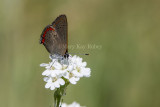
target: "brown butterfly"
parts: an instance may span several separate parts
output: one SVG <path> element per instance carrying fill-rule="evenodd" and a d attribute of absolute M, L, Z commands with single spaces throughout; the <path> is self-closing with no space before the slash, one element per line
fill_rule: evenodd
<path fill-rule="evenodd" d="M 68 28 L 67 19 L 66 15 L 61 15 L 55 19 L 51 25 L 47 25 L 44 29 L 40 37 L 40 44 L 43 44 L 49 53 L 52 55 L 56 54 L 59 55 L 66 57 L 68 57 Z"/>

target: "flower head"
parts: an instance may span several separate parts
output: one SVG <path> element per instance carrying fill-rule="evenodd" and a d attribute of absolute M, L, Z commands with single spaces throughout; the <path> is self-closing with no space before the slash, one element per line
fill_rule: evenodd
<path fill-rule="evenodd" d="M 74 103 L 67 105 L 66 103 L 62 103 L 62 106 L 60 107 L 85 107 L 83 106 L 79 106 L 81 105 L 76 102 L 72 102 Z"/>
<path fill-rule="evenodd" d="M 85 77 L 90 77 L 91 70 L 89 69 L 91 68 L 86 68 L 87 63 L 86 62 L 82 62 L 82 58 L 79 57 L 75 55 L 72 57 L 70 54 L 69 57 L 65 59 L 65 58 L 54 55 L 52 56 L 50 56 L 50 58 L 52 61 L 48 64 L 44 63 L 40 64 L 41 67 L 45 67 L 46 70 L 41 74 L 46 77 L 43 78 L 46 83 L 45 88 L 51 88 L 49 89 L 53 90 L 60 87 L 61 85 L 65 85 L 66 82 L 68 82 L 72 84 L 76 84 L 80 79 L 80 78 Z"/>

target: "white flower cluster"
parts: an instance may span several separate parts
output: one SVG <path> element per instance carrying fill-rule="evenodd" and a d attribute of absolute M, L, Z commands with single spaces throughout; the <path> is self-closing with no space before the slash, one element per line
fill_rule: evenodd
<path fill-rule="evenodd" d="M 62 103 L 62 106 L 60 107 L 86 107 L 84 106 L 79 106 L 81 105 L 76 102 L 72 102 L 74 103 L 67 105 L 66 103 Z"/>
<path fill-rule="evenodd" d="M 57 57 L 57 56 L 50 57 L 52 61 L 48 64 L 44 63 L 40 64 L 41 67 L 45 67 L 47 69 L 41 74 L 46 77 L 44 77 L 44 81 L 47 82 L 45 86 L 45 88 L 51 88 L 49 89 L 53 90 L 60 87 L 61 85 L 65 85 L 66 80 L 70 82 L 72 84 L 76 84 L 78 80 L 79 81 L 81 77 L 90 77 L 91 70 L 89 69 L 91 68 L 86 68 L 87 63 L 86 62 L 82 62 L 82 58 L 79 57 L 75 55 L 72 57 L 70 54 L 69 56 L 66 60 L 65 58 L 60 60 Z"/>

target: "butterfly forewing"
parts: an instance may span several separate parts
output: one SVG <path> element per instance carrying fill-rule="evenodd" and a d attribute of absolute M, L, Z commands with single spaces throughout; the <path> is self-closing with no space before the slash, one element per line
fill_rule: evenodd
<path fill-rule="evenodd" d="M 52 27 L 53 26 L 60 37 L 63 43 L 63 49 L 66 51 L 68 51 L 67 47 L 68 49 L 68 27 L 67 29 L 68 26 L 67 19 L 65 15 L 60 15 L 60 16 L 56 18 L 56 20 L 52 23 Z"/>

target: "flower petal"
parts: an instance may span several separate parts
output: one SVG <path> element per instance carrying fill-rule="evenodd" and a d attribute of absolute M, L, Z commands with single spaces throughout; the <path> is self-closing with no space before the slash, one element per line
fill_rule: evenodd
<path fill-rule="evenodd" d="M 46 76 L 50 75 L 50 70 L 45 70 L 42 74 L 42 75 Z"/>
<path fill-rule="evenodd" d="M 64 78 L 69 79 L 69 72 L 66 72 L 65 76 L 64 74 L 63 76 Z"/>
<path fill-rule="evenodd" d="M 56 77 L 56 75 L 55 70 L 52 70 L 51 73 L 51 77 Z"/>
<path fill-rule="evenodd" d="M 69 79 L 70 83 L 72 84 L 76 84 L 78 82 L 75 81 L 75 77 L 73 77 Z"/>
<path fill-rule="evenodd" d="M 44 77 L 43 79 L 46 83 L 47 82 L 49 78 L 48 77 Z"/>
<path fill-rule="evenodd" d="M 69 65 L 67 69 L 70 71 L 74 70 L 73 69 L 73 65 Z"/>
<path fill-rule="evenodd" d="M 84 67 L 88 64 L 85 62 L 83 62 L 82 65 Z"/>
<path fill-rule="evenodd" d="M 48 79 L 49 84 L 50 83 L 52 83 L 52 78 L 50 76 Z"/>
<path fill-rule="evenodd" d="M 56 81 L 53 83 L 56 88 L 59 88 L 60 86 L 59 82 L 57 81 Z"/>
<path fill-rule="evenodd" d="M 76 82 L 80 80 L 80 78 L 76 77 L 75 80 Z"/>
<path fill-rule="evenodd" d="M 55 87 L 53 83 L 52 84 L 50 89 L 53 90 L 55 89 Z"/>
<path fill-rule="evenodd" d="M 55 62 L 54 65 L 55 69 L 59 69 L 57 70 L 62 69 L 62 66 L 59 62 Z"/>
<path fill-rule="evenodd" d="M 60 78 L 56 81 L 58 81 L 60 85 L 64 85 L 65 83 L 65 81 L 61 78 Z"/>
<path fill-rule="evenodd" d="M 73 76 L 79 77 L 83 77 L 83 74 L 82 74 L 78 72 L 76 71 L 78 70 L 74 70 L 71 72 L 75 75 Z"/>
<path fill-rule="evenodd" d="M 83 68 L 82 71 L 84 77 L 90 77 L 91 70 L 89 69 L 91 68 Z"/>
<path fill-rule="evenodd" d="M 43 63 L 39 65 L 42 67 L 45 67 L 49 65 L 50 64 Z"/>
<path fill-rule="evenodd" d="M 50 88 L 52 84 L 53 83 L 48 83 L 50 82 L 46 83 L 45 88 Z"/>

